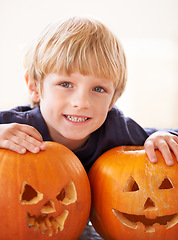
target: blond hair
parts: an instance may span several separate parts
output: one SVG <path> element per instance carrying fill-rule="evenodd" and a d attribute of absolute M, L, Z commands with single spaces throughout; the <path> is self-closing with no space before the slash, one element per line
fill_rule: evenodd
<path fill-rule="evenodd" d="M 67 74 L 77 71 L 84 75 L 93 75 L 97 77 L 103 77 L 114 82 L 115 88 L 115 93 L 113 99 L 113 104 L 121 95 L 125 88 L 127 78 L 126 61 L 123 49 L 117 38 L 112 34 L 110 30 L 99 21 L 91 19 L 79 17 L 73 17 L 61 22 L 57 22 L 52 24 L 47 27 L 36 41 L 32 45 L 25 56 L 25 67 L 29 78 L 42 83 L 43 78 L 50 73 L 57 73 L 64 72 Z"/>

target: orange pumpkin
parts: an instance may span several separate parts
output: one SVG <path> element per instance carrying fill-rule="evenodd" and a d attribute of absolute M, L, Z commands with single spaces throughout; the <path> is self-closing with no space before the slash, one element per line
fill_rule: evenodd
<path fill-rule="evenodd" d="M 166 165 L 164 160 L 160 152 L 156 151 L 158 162 L 157 164 L 152 164 L 149 160 L 142 147 L 128 147 L 126 146 L 114 148 L 103 154 L 94 164 L 89 173 L 89 179 L 91 184 L 92 198 L 91 220 L 96 231 L 106 240 L 132 240 L 136 239 L 151 240 L 162 240 L 169 239 L 174 240 L 178 239 L 178 164 L 173 154 L 173 157 L 175 161 L 174 165 L 170 167 Z"/>
<path fill-rule="evenodd" d="M 28 152 L 23 155 L 18 154 L 9 150 L 1 149 L 0 152 L 0 214 L 1 218 L 0 223 L 0 239 L 3 240 L 55 240 L 59 239 L 68 240 L 77 240 L 83 231 L 88 220 L 90 209 L 91 197 L 89 181 L 86 173 L 79 159 L 67 148 L 59 144 L 50 142 L 46 142 L 46 150 L 36 154 Z"/>

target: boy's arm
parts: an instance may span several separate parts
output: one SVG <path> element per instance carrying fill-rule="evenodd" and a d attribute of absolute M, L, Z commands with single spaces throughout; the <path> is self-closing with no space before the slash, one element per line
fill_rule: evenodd
<path fill-rule="evenodd" d="M 175 135 L 168 132 L 162 131 L 157 131 L 149 136 L 145 142 L 144 146 L 145 148 L 145 150 L 149 158 L 152 163 L 156 163 L 157 162 L 157 158 L 155 152 L 156 149 L 158 149 L 162 154 L 165 160 L 166 164 L 170 166 L 174 164 L 174 163 L 173 159 L 171 155 L 171 150 L 175 155 L 178 162 L 178 136 Z"/>
<path fill-rule="evenodd" d="M 0 148 L 3 148 L 11 150 L 21 154 L 25 153 L 27 150 L 31 152 L 36 153 L 40 151 L 45 149 L 45 144 L 43 144 L 43 140 L 41 134 L 33 127 L 28 125 L 15 123 L 10 123 L 8 124 L 0 124 Z"/>

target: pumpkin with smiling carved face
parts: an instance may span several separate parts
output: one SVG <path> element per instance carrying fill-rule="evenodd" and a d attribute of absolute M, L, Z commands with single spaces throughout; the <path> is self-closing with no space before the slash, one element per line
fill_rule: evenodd
<path fill-rule="evenodd" d="M 18 154 L 9 150 L 0 149 L 0 214 L 1 218 L 0 223 L 0 239 L 3 240 L 58 240 L 56 239 L 71 240 L 78 239 L 86 225 L 89 216 L 91 200 L 90 187 L 87 175 L 79 159 L 67 148 L 59 144 L 50 142 L 46 142 L 46 150 L 36 154 L 28 152 L 23 155 Z"/>
<path fill-rule="evenodd" d="M 156 151 L 158 162 L 157 164 L 152 164 L 149 160 L 142 147 L 129 147 L 125 146 L 112 149 L 102 155 L 94 164 L 89 173 L 89 177 L 91 185 L 92 197 L 92 201 L 91 220 L 96 231 L 106 240 L 132 240 L 137 239 L 148 240 L 163 240 L 167 239 L 176 240 L 178 235 L 178 164 L 173 154 L 175 162 L 173 166 L 167 166 L 160 152 Z"/>

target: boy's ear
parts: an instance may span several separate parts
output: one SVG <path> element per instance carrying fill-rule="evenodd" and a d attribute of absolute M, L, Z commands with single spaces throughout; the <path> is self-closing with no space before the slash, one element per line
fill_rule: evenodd
<path fill-rule="evenodd" d="M 30 79 L 27 73 L 25 76 L 25 80 L 30 94 L 33 102 L 38 103 L 40 102 L 40 91 L 37 81 L 33 80 L 35 79 Z"/>

